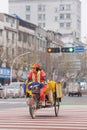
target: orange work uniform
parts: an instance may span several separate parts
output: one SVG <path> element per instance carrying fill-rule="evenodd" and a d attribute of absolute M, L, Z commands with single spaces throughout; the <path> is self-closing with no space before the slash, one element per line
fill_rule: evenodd
<path fill-rule="evenodd" d="M 44 84 L 44 85 L 43 86 L 40 90 L 40 97 L 43 102 L 45 99 L 46 85 L 46 83 L 45 85 L 44 82 L 44 78 L 46 77 L 46 73 L 42 70 L 36 71 L 35 69 L 34 71 L 30 71 L 30 72 L 27 77 L 27 78 L 33 82 L 38 82 L 43 84 Z"/>

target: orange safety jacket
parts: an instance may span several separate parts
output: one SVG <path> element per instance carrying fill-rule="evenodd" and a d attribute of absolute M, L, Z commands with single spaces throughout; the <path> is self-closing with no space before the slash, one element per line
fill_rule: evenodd
<path fill-rule="evenodd" d="M 35 71 L 31 71 L 28 75 L 27 78 L 33 82 L 37 82 L 42 83 L 44 81 L 44 77 L 46 77 L 46 75 L 44 71 L 42 70 L 37 71 L 39 72 Z"/>

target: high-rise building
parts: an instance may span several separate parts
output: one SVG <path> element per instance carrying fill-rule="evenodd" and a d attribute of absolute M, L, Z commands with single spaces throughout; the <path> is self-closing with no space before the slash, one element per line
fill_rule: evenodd
<path fill-rule="evenodd" d="M 14 14 L 18 15 L 18 17 L 19 17 L 30 22 L 40 26 L 45 29 L 48 30 L 50 30 L 58 32 L 62 34 L 72 35 L 74 37 L 80 40 L 81 36 L 81 4 L 80 0 L 9 0 L 9 12 L 11 15 Z"/>

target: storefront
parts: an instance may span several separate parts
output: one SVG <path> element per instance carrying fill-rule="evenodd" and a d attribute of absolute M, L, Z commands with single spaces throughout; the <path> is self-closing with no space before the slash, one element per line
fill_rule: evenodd
<path fill-rule="evenodd" d="M 11 83 L 10 82 L 10 72 L 11 72 L 10 68 L 2 67 L 0 67 L 0 82 L 2 85 L 7 84 Z M 20 71 L 16 70 L 12 70 L 12 81 L 15 82 L 13 81 L 17 82 L 15 81 L 26 80 L 27 78 L 28 71 L 27 73 L 27 71 L 23 71 L 19 70 Z"/>
<path fill-rule="evenodd" d="M 10 80 L 10 68 L 2 67 L 0 67 L 0 82 L 2 85 L 7 84 L 9 84 Z"/>

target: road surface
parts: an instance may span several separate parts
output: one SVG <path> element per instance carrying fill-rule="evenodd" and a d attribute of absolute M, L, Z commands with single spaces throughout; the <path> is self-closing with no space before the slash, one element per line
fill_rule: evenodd
<path fill-rule="evenodd" d="M 87 105 L 61 105 L 58 117 L 55 117 L 54 110 L 54 108 L 44 108 L 37 111 L 37 114 L 36 119 L 32 119 L 29 114 L 28 110 L 28 106 L 18 108 L 2 109 L 0 111 L 0 130 L 32 130 L 87 130 Z"/>

